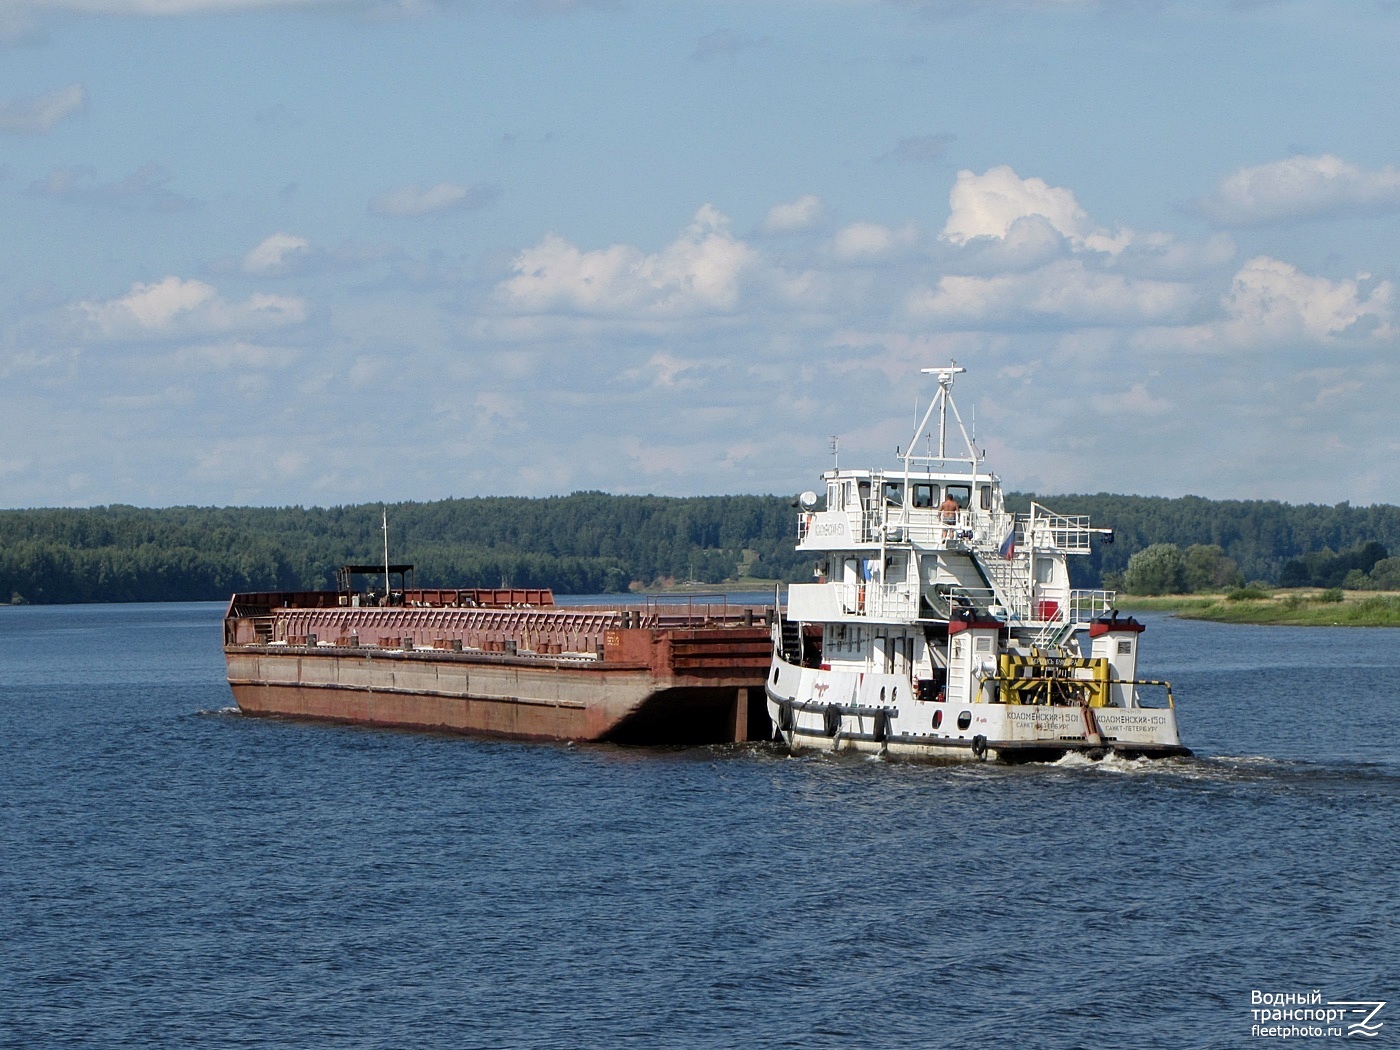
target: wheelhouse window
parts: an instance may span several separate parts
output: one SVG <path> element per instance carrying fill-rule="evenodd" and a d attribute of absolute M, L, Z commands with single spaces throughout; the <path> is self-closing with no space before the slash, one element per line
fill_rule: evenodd
<path fill-rule="evenodd" d="M 971 486 L 958 484 L 959 485 L 947 485 L 947 496 L 953 499 L 958 503 L 959 507 L 965 509 L 969 507 L 971 499 Z"/>
<path fill-rule="evenodd" d="M 890 505 L 899 506 L 903 504 L 903 483 L 898 481 L 886 481 L 884 484 L 884 499 L 885 503 Z"/>
<path fill-rule="evenodd" d="M 923 509 L 931 509 L 938 503 L 938 486 L 935 484 L 922 482 L 913 484 L 913 496 L 912 503 L 913 507 Z"/>

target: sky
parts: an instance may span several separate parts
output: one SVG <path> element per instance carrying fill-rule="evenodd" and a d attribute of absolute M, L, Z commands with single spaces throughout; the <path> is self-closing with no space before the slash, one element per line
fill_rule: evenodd
<path fill-rule="evenodd" d="M 1008 490 L 1400 504 L 1400 5 L 1388 0 L 188 0 L 0 0 L 0 506 L 336 505 L 494 495 L 799 493 L 832 465 L 835 437 L 842 467 L 892 467 L 934 391 L 921 368 L 959 363 L 955 400 Z"/>

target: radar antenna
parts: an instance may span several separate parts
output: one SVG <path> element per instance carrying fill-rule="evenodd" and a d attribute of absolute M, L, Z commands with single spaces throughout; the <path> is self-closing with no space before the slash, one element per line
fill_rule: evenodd
<path fill-rule="evenodd" d="M 927 438 L 930 453 L 921 460 L 946 462 L 950 461 L 967 462 L 975 468 L 978 457 L 974 444 L 967 431 L 951 395 L 955 376 L 965 372 L 965 368 L 952 361 L 949 366 L 922 368 L 921 373 L 936 375 L 938 379 L 938 390 L 927 411 L 924 415 L 909 446 L 911 452 L 906 457 L 906 466 L 921 432 Z M 949 456 L 947 448 L 947 431 L 948 415 L 950 408 L 967 449 L 967 457 Z M 932 454 L 933 430 L 929 425 L 935 409 L 938 413 L 937 441 L 937 455 Z"/>

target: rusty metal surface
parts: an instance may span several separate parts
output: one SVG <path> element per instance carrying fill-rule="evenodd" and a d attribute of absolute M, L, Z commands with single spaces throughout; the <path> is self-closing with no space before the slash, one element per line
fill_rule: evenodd
<path fill-rule="evenodd" d="M 699 744 L 766 738 L 766 720 L 753 717 L 755 702 L 761 707 L 763 671 L 729 677 L 658 677 L 646 664 L 617 668 L 595 662 L 552 660 L 532 661 L 494 655 L 256 646 L 227 648 L 228 678 L 237 704 L 244 713 L 529 739 L 608 740 L 637 744 Z"/>
<path fill-rule="evenodd" d="M 356 606 L 329 601 L 321 591 L 302 594 L 234 595 L 225 622 L 225 649 L 230 684 L 240 708 L 248 713 L 536 739 L 619 740 L 631 743 L 709 743 L 749 739 L 752 732 L 766 733 L 766 721 L 752 715 L 770 664 L 770 644 L 766 610 L 711 601 L 616 607 L 462 607 L 454 605 Z"/>

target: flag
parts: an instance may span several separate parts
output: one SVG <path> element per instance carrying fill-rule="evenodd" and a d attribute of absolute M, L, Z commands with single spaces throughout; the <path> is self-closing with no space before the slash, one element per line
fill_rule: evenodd
<path fill-rule="evenodd" d="M 1009 560 L 1014 557 L 1016 548 L 1015 539 L 1016 528 L 1014 522 L 999 547 L 999 552 L 1003 559 Z"/>

